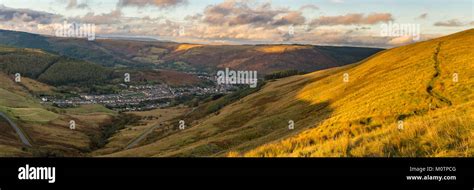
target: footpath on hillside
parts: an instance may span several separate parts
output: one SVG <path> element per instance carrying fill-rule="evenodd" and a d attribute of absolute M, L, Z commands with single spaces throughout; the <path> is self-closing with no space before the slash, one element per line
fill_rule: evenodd
<path fill-rule="evenodd" d="M 440 51 L 442 43 L 443 42 L 439 42 L 436 49 L 434 55 L 433 53 L 433 57 L 435 73 L 430 81 L 426 90 L 430 96 L 449 106 L 453 105 L 452 104 L 452 102 L 450 100 L 434 90 L 434 86 L 436 82 L 441 75 L 440 63 L 439 58 Z"/>

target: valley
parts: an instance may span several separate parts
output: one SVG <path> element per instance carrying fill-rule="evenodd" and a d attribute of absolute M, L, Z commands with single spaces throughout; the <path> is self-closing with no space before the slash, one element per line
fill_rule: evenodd
<path fill-rule="evenodd" d="M 448 36 L 382 51 L 376 49 L 291 45 L 221 46 L 115 40 L 82 41 L 78 39 L 58 39 L 37 35 L 18 33 L 17 35 L 36 39 L 50 45 L 23 47 L 32 44 L 13 38 L 1 42 L 6 46 L 0 46 L 0 111 L 5 116 L 0 123 L 0 129 L 4 132 L 0 139 L 0 156 L 81 157 L 99 156 L 104 157 L 243 157 L 421 157 L 471 156 L 474 119 L 472 49 L 474 30 L 468 30 Z M 259 71 L 258 84 L 253 88 L 247 84 L 233 85 L 217 83 L 217 72 L 224 68 Z M 108 51 L 102 56 L 114 56 L 106 63 L 88 53 L 80 57 L 78 51 L 54 49 L 58 47 L 79 48 L 83 51 Z M 9 121 L 13 121 L 31 142 L 29 147 L 21 134 L 13 129 Z M 15 73 L 21 73 L 22 82 L 15 82 Z M 70 120 L 77 124 L 75 131 L 69 128 Z M 12 31 L 1 31 L 4 40 Z M 129 74 L 131 81 L 124 81 L 124 74 Z M 289 128 L 289 122 L 295 127 Z"/>

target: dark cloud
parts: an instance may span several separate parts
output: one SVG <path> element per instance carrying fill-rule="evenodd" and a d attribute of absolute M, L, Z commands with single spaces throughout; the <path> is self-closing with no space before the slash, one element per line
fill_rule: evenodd
<path fill-rule="evenodd" d="M 67 9 L 82 9 L 89 8 L 87 4 L 85 3 L 78 3 L 78 1 L 76 0 L 69 0 L 67 5 L 66 8 Z"/>
<path fill-rule="evenodd" d="M 49 24 L 55 22 L 55 20 L 61 18 L 61 16 L 59 15 L 48 13 L 46 12 L 36 11 L 28 9 L 17 9 L 11 8 L 1 5 L 0 6 L 0 21 L 5 22 L 12 21 L 29 22 L 33 22 L 39 24 Z"/>
<path fill-rule="evenodd" d="M 129 6 L 143 7 L 148 6 L 155 6 L 161 8 L 166 8 L 176 6 L 182 4 L 186 4 L 187 2 L 187 0 L 119 0 L 118 6 L 120 7 Z"/>
<path fill-rule="evenodd" d="M 383 22 L 393 21 L 394 20 L 391 14 L 389 13 L 372 13 L 366 16 L 364 14 L 358 13 L 351 13 L 349 14 L 337 16 L 322 16 L 311 21 L 311 25 L 317 26 L 322 25 L 328 26 L 339 25 L 357 25 L 362 24 L 371 25 Z"/>

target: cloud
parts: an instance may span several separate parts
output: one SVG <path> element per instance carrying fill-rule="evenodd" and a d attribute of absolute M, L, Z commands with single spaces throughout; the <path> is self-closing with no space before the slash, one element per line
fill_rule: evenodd
<path fill-rule="evenodd" d="M 319 7 L 315 5 L 311 4 L 306 4 L 308 5 L 304 5 L 300 7 L 300 10 L 307 10 L 305 9 L 314 10 L 319 10 Z"/>
<path fill-rule="evenodd" d="M 347 46 L 370 47 L 375 47 L 388 48 L 396 46 L 400 46 L 414 42 L 412 37 L 407 36 L 401 37 L 389 37 L 371 34 L 364 31 L 347 29 L 340 28 L 334 27 L 321 27 L 316 29 L 309 33 L 306 33 L 302 35 L 298 35 L 293 38 L 293 42 L 298 42 L 306 44 L 333 45 Z M 422 35 L 421 39 L 426 40 L 435 38 L 441 35 Z"/>
<path fill-rule="evenodd" d="M 344 0 L 330 0 L 330 2 L 335 3 L 344 3 Z"/>
<path fill-rule="evenodd" d="M 372 25 L 382 22 L 386 22 L 394 20 L 391 14 L 389 13 L 373 13 L 366 16 L 364 14 L 358 13 L 349 13 L 349 14 L 337 16 L 322 16 L 311 21 L 311 25 L 315 26 L 319 26 L 323 25 L 324 26 L 345 25 L 357 25 L 361 24 Z"/>
<path fill-rule="evenodd" d="M 18 22 L 23 22 L 41 24 L 49 24 L 54 22 L 62 16 L 45 12 L 44 12 L 27 9 L 16 9 L 7 7 L 3 5 L 0 5 L 0 21 L 5 22 L 13 21 Z"/>
<path fill-rule="evenodd" d="M 456 19 L 450 19 L 452 20 L 443 21 L 439 21 L 435 23 L 434 22 L 434 26 L 451 27 L 458 27 L 466 25 L 460 21 Z"/>
<path fill-rule="evenodd" d="M 378 23 L 393 21 L 393 16 L 389 13 L 374 13 L 368 14 L 356 13 L 328 16 L 317 16 L 312 19 L 306 16 L 312 15 L 308 9 L 319 10 L 315 5 L 305 5 L 297 8 L 277 7 L 267 1 L 249 0 L 225 0 L 225 1 L 207 6 L 200 12 L 190 15 L 183 15 L 184 20 L 176 21 L 165 15 L 157 17 L 148 16 L 144 17 L 130 17 L 122 11 L 120 6 L 115 9 L 105 13 L 89 12 L 83 15 L 66 18 L 60 15 L 26 9 L 12 9 L 0 5 L 0 28 L 48 34 L 54 31 L 54 24 L 61 24 L 65 18 L 70 23 L 74 22 L 97 24 L 97 34 L 103 35 L 150 36 L 155 36 L 160 39 L 168 39 L 183 42 L 190 42 L 213 43 L 217 42 L 222 43 L 295 43 L 330 45 L 389 47 L 410 43 L 409 39 L 405 37 L 384 37 L 376 34 L 377 30 L 372 27 Z M 147 6 L 169 7 L 178 5 L 185 1 L 156 1 L 120 0 L 121 6 L 134 6 L 138 7 Z M 64 0 L 62 4 L 72 8 L 80 5 L 83 0 Z M 184 27 L 185 31 L 184 35 L 178 31 Z M 290 34 L 290 27 L 294 28 L 294 33 Z"/>
<path fill-rule="evenodd" d="M 92 12 L 90 12 L 85 15 L 81 17 L 78 17 L 71 19 L 77 22 L 89 23 L 98 24 L 116 24 L 121 23 L 122 17 L 123 14 L 122 14 L 121 10 L 117 9 L 118 10 L 113 10 L 109 13 L 100 14 L 96 14 Z"/>
<path fill-rule="evenodd" d="M 388 43 L 388 44 L 393 45 L 399 46 L 400 45 L 405 45 L 413 42 L 413 37 L 411 36 L 400 36 L 402 37 L 398 37 L 391 39 Z"/>
<path fill-rule="evenodd" d="M 85 3 L 78 3 L 78 1 L 76 0 L 69 0 L 68 5 L 67 3 L 66 9 L 83 9 L 88 8 L 88 5 Z"/>
<path fill-rule="evenodd" d="M 250 5 L 248 1 L 227 0 L 222 3 L 206 7 L 203 14 L 203 22 L 212 25 L 219 25 L 232 26 L 245 25 L 262 26 L 269 27 L 283 25 L 288 25 L 292 24 L 297 25 L 303 24 L 306 20 L 301 11 L 293 11 L 283 8 L 273 8 L 270 3 L 265 3 Z"/>
<path fill-rule="evenodd" d="M 428 13 L 424 13 L 422 14 L 415 18 L 418 19 L 426 19 L 428 17 Z"/>
<path fill-rule="evenodd" d="M 187 0 L 119 0 L 118 5 L 120 7 L 131 6 L 140 7 L 151 6 L 155 6 L 160 8 L 164 8 L 173 7 L 179 5 L 188 3 L 187 2 Z"/>
<path fill-rule="evenodd" d="M 281 17 L 281 18 L 276 20 L 271 24 L 278 25 L 288 25 L 292 24 L 293 25 L 301 25 L 305 23 L 306 22 L 306 18 L 303 16 L 301 12 L 297 11 L 291 11 L 293 12 L 289 12 Z"/>

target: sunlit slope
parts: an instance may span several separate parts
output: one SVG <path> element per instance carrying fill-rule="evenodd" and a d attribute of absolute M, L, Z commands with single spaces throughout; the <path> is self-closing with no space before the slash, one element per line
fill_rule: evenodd
<path fill-rule="evenodd" d="M 155 131 L 143 146 L 107 155 L 109 156 L 304 156 L 473 156 L 473 140 L 474 112 L 472 95 L 474 70 L 472 66 L 474 56 L 472 52 L 474 31 L 466 31 L 451 36 L 384 51 L 359 63 L 300 76 L 291 77 L 267 83 L 261 90 L 225 107 L 218 112 L 191 124 L 187 123 L 187 128 L 182 131 L 177 130 L 178 122 L 173 126 L 174 132 Z M 289 120 L 294 120 L 295 130 L 288 130 Z M 452 77 L 456 72 L 459 80 L 455 83 Z M 349 77 L 347 82 L 343 81 L 345 73 Z"/>
<path fill-rule="evenodd" d="M 474 156 L 474 92 L 474 29 L 445 37 L 385 51 L 362 63 L 352 68 L 348 68 L 323 79 L 316 80 L 297 93 L 297 99 L 317 104 L 323 102 L 330 102 L 330 107 L 333 111 L 330 117 L 321 123 L 312 124 L 313 129 L 307 130 L 296 136 L 264 145 L 251 151 L 243 153 L 247 156 Z M 349 82 L 343 82 L 344 73 L 349 74 Z M 307 78 L 315 78 L 317 74 L 308 74 Z"/>

